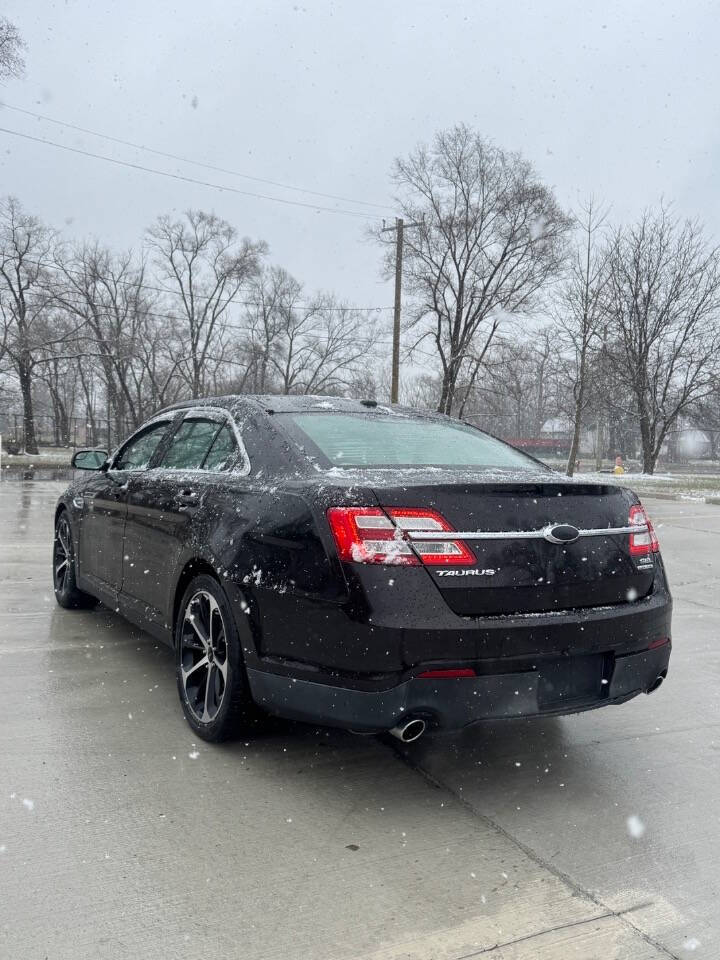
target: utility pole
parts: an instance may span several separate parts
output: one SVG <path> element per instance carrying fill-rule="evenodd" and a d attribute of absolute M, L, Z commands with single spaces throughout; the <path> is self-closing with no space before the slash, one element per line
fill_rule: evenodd
<path fill-rule="evenodd" d="M 395 226 L 389 227 L 383 226 L 382 233 L 396 231 L 395 292 L 394 299 L 394 307 L 392 361 L 391 388 L 390 400 L 391 404 L 398 402 L 399 386 L 399 364 L 402 276 L 403 245 L 404 239 L 404 218 L 395 218 Z"/>
<path fill-rule="evenodd" d="M 403 218 L 396 218 L 394 226 L 387 227 L 383 224 L 382 233 L 396 231 L 395 295 L 394 300 L 393 342 L 391 388 L 390 403 L 398 403 L 399 385 L 400 342 L 401 320 L 402 281 L 404 230 L 406 225 Z M 408 228 L 420 226 L 420 222 L 407 224 Z"/>
<path fill-rule="evenodd" d="M 404 223 L 403 218 L 396 218 L 396 261 L 395 284 L 392 361 L 391 396 L 390 400 L 391 404 L 398 404 L 399 386 L 400 325 L 401 316 L 402 263 L 403 259 Z"/>

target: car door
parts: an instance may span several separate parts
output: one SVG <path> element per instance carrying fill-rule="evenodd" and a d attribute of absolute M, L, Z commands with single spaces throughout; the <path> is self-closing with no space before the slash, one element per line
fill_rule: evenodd
<path fill-rule="evenodd" d="M 159 457 L 143 475 L 131 479 L 128 492 L 128 509 L 125 532 L 122 594 L 130 615 L 137 619 L 139 615 L 163 625 L 169 625 L 171 596 L 174 588 L 174 579 L 181 554 L 189 537 L 194 519 L 201 508 L 207 492 L 207 479 L 215 471 L 209 467 L 227 462 L 227 437 L 233 435 L 224 413 L 202 410 L 189 410 L 185 415 Z"/>
<path fill-rule="evenodd" d="M 78 545 L 78 555 L 81 578 L 86 580 L 91 587 L 113 597 L 121 587 L 123 571 L 123 540 L 127 510 L 127 500 L 130 476 L 147 465 L 166 433 L 170 422 L 168 418 L 147 425 L 129 439 L 116 454 L 108 470 L 100 473 L 89 482 L 83 493 L 83 514 Z"/>

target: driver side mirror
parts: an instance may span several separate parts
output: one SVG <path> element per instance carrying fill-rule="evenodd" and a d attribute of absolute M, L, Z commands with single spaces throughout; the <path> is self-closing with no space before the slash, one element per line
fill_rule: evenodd
<path fill-rule="evenodd" d="M 74 453 L 71 460 L 71 467 L 75 469 L 84 470 L 101 470 L 107 459 L 108 455 L 107 451 L 98 449 L 88 449 L 84 450 L 79 450 Z"/>

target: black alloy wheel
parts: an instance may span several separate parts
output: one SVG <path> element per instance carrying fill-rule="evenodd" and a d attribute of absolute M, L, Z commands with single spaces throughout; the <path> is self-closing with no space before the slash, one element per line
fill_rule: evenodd
<path fill-rule="evenodd" d="M 241 732 L 261 715 L 251 698 L 239 639 L 226 596 L 218 582 L 206 573 L 194 578 L 186 590 L 180 605 L 175 632 L 177 685 L 183 710 L 190 726 L 203 739 L 215 742 L 227 739 Z"/>
<path fill-rule="evenodd" d="M 66 511 L 64 509 L 57 517 L 54 536 L 52 561 L 53 567 L 53 583 L 55 596 L 59 605 L 67 609 L 92 608 L 98 603 L 96 598 L 78 589 L 76 582 L 76 575 L 75 558 L 71 528 Z"/>

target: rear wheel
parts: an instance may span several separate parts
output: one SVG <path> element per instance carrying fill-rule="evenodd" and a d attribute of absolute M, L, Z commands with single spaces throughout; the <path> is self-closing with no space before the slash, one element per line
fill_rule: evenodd
<path fill-rule="evenodd" d="M 192 579 L 182 599 L 175 630 L 176 672 L 178 691 L 185 716 L 193 730 L 204 740 L 216 742 L 231 738 L 251 726 L 257 726 L 262 714 L 252 701 L 239 638 L 226 596 L 220 585 L 210 575 L 202 574 Z"/>
<path fill-rule="evenodd" d="M 64 509 L 58 516 L 56 521 L 53 548 L 53 583 L 56 600 L 60 606 L 69 609 L 92 608 L 98 603 L 98 599 L 80 590 L 76 584 L 76 573 L 74 549 L 71 529 L 67 514 Z"/>

